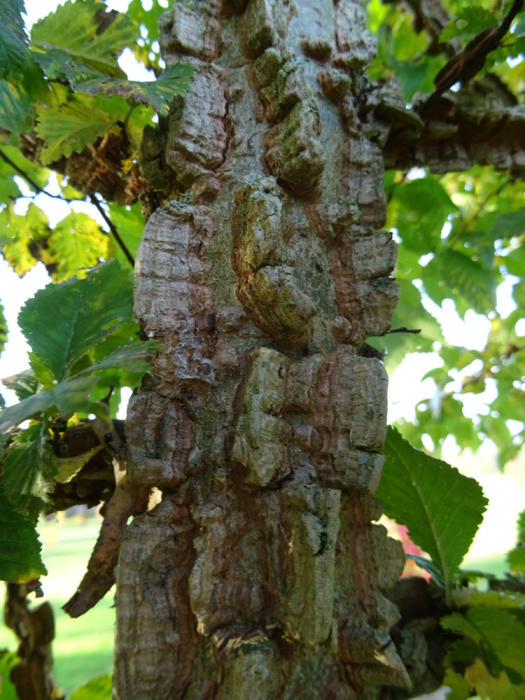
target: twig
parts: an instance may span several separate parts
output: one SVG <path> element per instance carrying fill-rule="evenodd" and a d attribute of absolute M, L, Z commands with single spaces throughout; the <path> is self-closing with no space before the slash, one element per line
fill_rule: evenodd
<path fill-rule="evenodd" d="M 118 232 L 115 226 L 104 210 L 101 204 L 94 193 L 90 197 L 91 203 L 95 206 L 108 226 L 112 234 L 131 266 L 134 267 L 135 261 Z"/>
<path fill-rule="evenodd" d="M 81 202 L 85 202 L 87 198 L 76 198 L 68 199 L 61 195 L 56 195 L 52 194 L 45 189 L 41 187 L 24 171 L 18 166 L 0 149 L 0 157 L 16 171 L 37 193 L 46 195 L 51 198 L 63 201 L 69 204 L 76 201 Z M 134 267 L 135 261 L 118 232 L 115 226 L 104 210 L 96 196 L 93 193 L 89 198 L 91 202 L 96 208 L 106 223 L 116 241 L 129 263 Z"/>
<path fill-rule="evenodd" d="M 421 329 L 409 329 L 405 327 L 399 327 L 401 328 L 391 329 L 382 334 L 383 335 L 395 333 L 402 333 L 417 334 L 421 333 Z"/>

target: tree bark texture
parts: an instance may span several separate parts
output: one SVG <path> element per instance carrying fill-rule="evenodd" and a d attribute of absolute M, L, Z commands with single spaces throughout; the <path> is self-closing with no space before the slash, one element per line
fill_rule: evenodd
<path fill-rule="evenodd" d="M 136 265 L 136 314 L 146 334 L 162 343 L 152 373 L 131 399 L 128 416 L 129 480 L 163 495 L 157 506 L 132 520 L 119 551 L 115 687 L 120 700 L 179 698 L 375 698 L 383 685 L 409 687 L 410 681 L 388 632 L 399 616 L 386 594 L 399 576 L 404 560 L 400 544 L 388 538 L 383 527 L 372 523 L 381 513 L 372 495 L 380 477 L 386 424 L 387 378 L 380 358 L 366 356 L 365 339 L 388 331 L 399 291 L 391 277 L 396 251 L 385 224 L 381 139 L 385 132 L 368 100 L 375 90 L 363 73 L 374 55 L 374 41 L 366 30 L 364 4 L 358 0 L 213 0 L 178 2 L 161 18 L 161 46 L 166 63 L 188 62 L 196 68 L 191 89 L 174 103 L 166 128 L 150 132 L 144 151 L 144 172 L 153 184 L 173 197 L 149 216 Z"/>

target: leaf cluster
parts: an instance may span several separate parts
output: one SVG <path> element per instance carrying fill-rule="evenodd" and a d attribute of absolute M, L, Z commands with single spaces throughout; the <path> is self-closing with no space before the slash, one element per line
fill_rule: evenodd
<path fill-rule="evenodd" d="M 386 459 L 381 481 L 376 495 L 382 503 L 385 514 L 407 527 L 410 538 L 428 556 L 410 556 L 418 565 L 429 573 L 436 584 L 443 589 L 448 614 L 441 617 L 440 624 L 449 633 L 450 641 L 444 661 L 445 673 L 443 684 L 450 688 L 449 699 L 463 700 L 471 696 L 473 689 L 481 697 L 511 699 L 524 697 L 525 679 L 525 572 L 521 542 L 525 535 L 525 513 L 521 514 L 519 522 L 519 544 L 507 557 L 512 576 L 501 581 L 481 572 L 464 572 L 459 568 L 481 522 L 487 502 L 478 483 L 473 479 L 464 476 L 451 466 L 416 449 L 393 428 L 389 428 L 384 451 Z M 478 579 L 486 579 L 488 591 L 478 590 L 474 585 Z"/>
<path fill-rule="evenodd" d="M 26 303 L 19 315 L 19 325 L 31 347 L 30 359 L 31 369 L 3 381 L 16 392 L 19 402 L 0 411 L 0 433 L 7 435 L 2 462 L 1 485 L 6 517 L 17 510 L 16 518 L 26 523 L 25 527 L 1 527 L 2 532 L 15 532 L 17 539 L 12 551 L 18 552 L 18 561 L 13 563 L 8 557 L 9 547 L 3 547 L 0 559 L 0 578 L 17 581 L 26 581 L 35 577 L 34 548 L 36 540 L 34 525 L 39 512 L 47 508 L 48 494 L 56 480 L 71 478 L 73 474 L 64 475 L 52 447 L 57 434 L 93 414 L 108 424 L 117 411 L 122 386 L 135 387 L 149 367 L 148 357 L 155 347 L 153 341 L 140 341 L 137 325 L 132 322 L 132 275 L 115 260 L 95 267 L 82 279 L 74 277 L 60 284 L 50 284 Z M 74 468 L 78 471 L 86 461 L 76 460 Z M 15 429 L 26 421 L 30 421 L 28 428 Z M 26 542 L 29 530 L 34 536 Z"/>
<path fill-rule="evenodd" d="M 128 138 L 144 125 L 145 114 L 133 105 L 141 104 L 152 107 L 158 114 L 165 115 L 173 96 L 185 93 L 193 70 L 189 65 L 178 64 L 171 66 L 150 83 L 128 81 L 117 60 L 124 47 L 133 47 L 139 38 L 140 26 L 136 13 L 107 12 L 96 0 L 69 0 L 33 26 L 30 37 L 25 37 L 21 15 L 24 9 L 22 2 L 11 11 L 13 19 L 4 30 L 6 55 L 14 60 L 3 65 L 0 58 L 0 128 L 16 142 L 16 136 L 34 129 L 43 142 L 38 158 L 45 165 L 55 163 L 62 157 L 78 153 L 111 130 L 120 131 L 126 127 Z"/>

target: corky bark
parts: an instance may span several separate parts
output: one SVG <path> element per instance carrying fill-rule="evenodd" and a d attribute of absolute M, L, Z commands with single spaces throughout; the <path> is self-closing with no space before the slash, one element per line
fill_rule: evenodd
<path fill-rule="evenodd" d="M 135 312 L 146 334 L 162 343 L 152 374 L 131 399 L 126 427 L 130 482 L 162 491 L 161 504 L 134 519 L 122 542 L 118 570 L 115 682 L 119 700 L 178 698 L 374 698 L 383 686 L 409 687 L 410 680 L 389 633 L 399 614 L 386 595 L 404 566 L 401 547 L 373 522 L 381 513 L 372 496 L 384 461 L 378 450 L 385 438 L 387 377 L 381 361 L 365 353 L 365 338 L 388 331 L 399 291 L 391 277 L 396 252 L 390 234 L 380 230 L 385 221 L 381 140 L 386 128 L 376 121 L 374 95 L 364 71 L 374 55 L 374 42 L 366 29 L 364 3 L 357 0 L 215 0 L 178 2 L 161 19 L 161 46 L 167 65 L 183 60 L 196 68 L 191 89 L 174 104 L 168 123 L 148 133 L 144 151 L 144 172 L 165 203 L 149 217 L 137 259 Z"/>

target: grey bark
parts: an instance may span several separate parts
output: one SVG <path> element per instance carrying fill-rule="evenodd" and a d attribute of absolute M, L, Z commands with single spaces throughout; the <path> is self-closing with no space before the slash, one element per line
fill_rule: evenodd
<path fill-rule="evenodd" d="M 178 698 L 374 698 L 382 686 L 410 687 L 410 679 L 388 633 L 399 614 L 386 595 L 403 568 L 402 547 L 373 522 L 381 513 L 373 497 L 384 459 L 378 451 L 385 438 L 387 378 L 380 359 L 366 356 L 365 339 L 388 331 L 399 291 L 390 276 L 396 253 L 389 233 L 380 230 L 385 222 L 382 147 L 390 127 L 376 118 L 378 90 L 366 79 L 365 68 L 374 56 L 374 41 L 366 30 L 364 4 L 358 0 L 236 0 L 175 4 L 161 19 L 161 47 L 167 64 L 186 61 L 196 68 L 192 86 L 173 106 L 167 127 L 149 132 L 144 149 L 144 172 L 163 204 L 148 219 L 136 266 L 136 314 L 146 334 L 162 343 L 153 372 L 131 399 L 127 424 L 130 481 L 155 491 L 157 506 L 133 519 L 122 542 L 118 571 L 115 683 L 119 700 Z"/>

